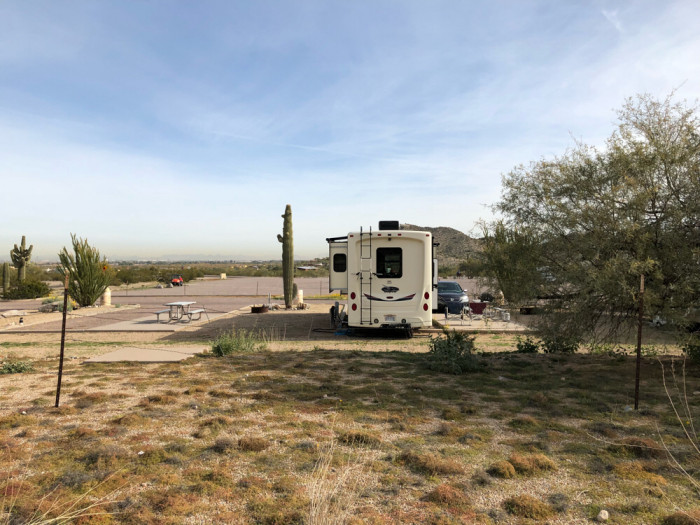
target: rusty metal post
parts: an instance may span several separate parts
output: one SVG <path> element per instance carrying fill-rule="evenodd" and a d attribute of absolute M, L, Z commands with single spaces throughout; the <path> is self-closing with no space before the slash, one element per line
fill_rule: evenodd
<path fill-rule="evenodd" d="M 66 328 L 67 310 L 69 279 L 69 274 L 66 272 L 64 284 L 64 299 L 63 306 L 62 327 L 61 340 L 60 355 L 57 388 L 56 395 L 55 408 L 59 407 L 61 385 L 64 359 L 65 337 Z"/>
<path fill-rule="evenodd" d="M 644 276 L 642 273 L 640 281 L 639 303 L 638 326 L 636 356 L 635 396 L 635 402 L 634 409 L 638 411 L 639 401 L 639 387 L 640 379 L 641 357 L 642 336 L 643 322 L 644 298 Z"/>

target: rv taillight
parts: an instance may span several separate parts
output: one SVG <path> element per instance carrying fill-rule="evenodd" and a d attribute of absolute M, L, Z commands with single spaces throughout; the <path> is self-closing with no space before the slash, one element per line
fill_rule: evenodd
<path fill-rule="evenodd" d="M 357 309 L 357 305 L 353 303 L 351 308 L 352 308 L 353 311 L 356 311 Z"/>
<path fill-rule="evenodd" d="M 428 311 L 428 307 L 429 308 L 427 303 L 423 305 L 423 307 L 424 311 Z M 355 306 L 354 304 L 353 306 Z"/>
<path fill-rule="evenodd" d="M 350 297 L 353 301 L 356 297 L 356 296 L 355 292 L 352 292 L 350 296 Z"/>
<path fill-rule="evenodd" d="M 425 300 L 428 300 L 430 297 L 429 293 L 427 292 L 425 292 L 424 296 Z"/>

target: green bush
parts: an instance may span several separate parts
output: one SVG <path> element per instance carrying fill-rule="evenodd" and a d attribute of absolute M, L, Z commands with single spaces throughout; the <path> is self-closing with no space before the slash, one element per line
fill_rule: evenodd
<path fill-rule="evenodd" d="M 480 364 L 478 357 L 474 354 L 475 348 L 474 342 L 475 338 L 463 332 L 451 331 L 444 331 L 445 336 L 432 339 L 429 343 L 430 349 L 427 355 L 427 367 L 431 370 L 454 374 L 461 374 L 474 371 L 478 369 Z"/>
<path fill-rule="evenodd" d="M 692 337 L 687 340 L 682 347 L 683 352 L 690 361 L 696 363 L 700 363 L 700 338 L 696 337 Z"/>
<path fill-rule="evenodd" d="M 16 361 L 12 362 L 6 362 L 0 365 L 0 374 L 4 374 L 21 373 L 32 371 L 33 367 L 31 363 L 26 361 Z"/>
<path fill-rule="evenodd" d="M 230 332 L 221 334 L 212 343 L 212 353 L 218 357 L 240 353 L 248 353 L 261 350 L 265 350 L 267 346 L 260 336 L 255 332 L 243 330 L 233 330 Z"/>
<path fill-rule="evenodd" d="M 50 289 L 48 285 L 41 281 L 26 280 L 13 286 L 12 286 L 4 296 L 5 299 L 33 299 L 49 295 Z"/>
<path fill-rule="evenodd" d="M 517 336 L 516 351 L 519 353 L 538 353 L 540 347 L 540 343 L 536 341 L 529 336 L 523 339 L 519 336 Z"/>
<path fill-rule="evenodd" d="M 542 343 L 542 348 L 545 353 L 551 353 L 574 354 L 578 349 L 580 342 L 578 339 L 564 336 L 560 337 L 544 336 Z"/>

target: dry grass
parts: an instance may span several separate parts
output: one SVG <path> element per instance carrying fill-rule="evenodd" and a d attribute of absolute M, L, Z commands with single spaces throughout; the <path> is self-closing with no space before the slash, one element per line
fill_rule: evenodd
<path fill-rule="evenodd" d="M 348 522 L 352 515 L 362 492 L 367 486 L 367 477 L 364 472 L 367 457 L 361 454 L 348 457 L 339 462 L 335 457 L 338 451 L 335 441 L 331 440 L 324 448 L 316 462 L 307 484 L 309 499 L 308 525 L 342 525 Z"/>
<path fill-rule="evenodd" d="M 619 523 L 658 523 L 696 505 L 696 490 L 686 475 L 668 467 L 666 447 L 682 462 L 691 476 L 700 471 L 700 459 L 694 455 L 668 406 L 657 362 L 644 361 L 641 412 L 627 410 L 634 369 L 632 360 L 622 357 L 493 354 L 484 358 L 488 368 L 460 377 L 427 371 L 420 353 L 402 351 L 406 342 L 374 341 L 368 344 L 381 351 L 342 349 L 252 353 L 232 358 L 198 357 L 181 363 L 138 365 L 81 365 L 70 361 L 64 371 L 64 405 L 58 410 L 34 400 L 51 397 L 56 361 L 34 361 L 34 372 L 0 377 L 0 501 L 5 493 L 2 512 L 16 520 L 43 515 L 55 501 L 54 514 L 85 494 L 85 504 L 113 495 L 114 503 L 98 508 L 108 516 L 95 516 L 90 523 L 439 523 L 500 522 L 508 524 L 530 519 L 547 520 L 550 524 L 583 523 L 595 517 L 597 504 L 604 501 Z M 700 369 L 688 368 L 688 392 L 700 390 Z M 700 396 L 687 396 L 690 411 L 697 411 Z M 534 504 L 523 495 L 538 496 Z"/>
<path fill-rule="evenodd" d="M 538 499 L 528 495 L 519 495 L 508 498 L 504 501 L 503 506 L 508 513 L 516 516 L 540 521 L 552 517 L 555 513 L 554 507 Z"/>

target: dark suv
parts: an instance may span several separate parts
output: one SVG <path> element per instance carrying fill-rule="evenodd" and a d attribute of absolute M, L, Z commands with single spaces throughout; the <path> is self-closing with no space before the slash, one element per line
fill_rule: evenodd
<path fill-rule="evenodd" d="M 464 307 L 469 307 L 469 299 L 466 291 L 461 288 L 460 284 L 454 281 L 438 281 L 438 312 L 444 312 L 447 307 L 448 313 L 461 313 Z"/>

